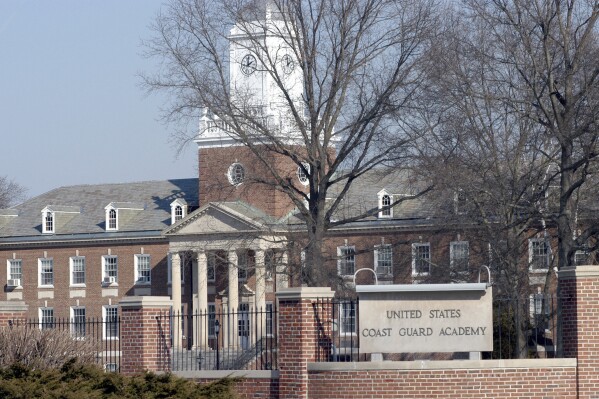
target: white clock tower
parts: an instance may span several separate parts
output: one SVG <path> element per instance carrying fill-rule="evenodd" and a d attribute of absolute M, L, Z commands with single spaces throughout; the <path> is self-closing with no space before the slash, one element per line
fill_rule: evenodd
<path fill-rule="evenodd" d="M 267 1 L 262 3 L 262 9 L 259 20 L 240 20 L 231 30 L 229 36 L 229 89 L 231 104 L 239 110 L 239 114 L 247 116 L 240 122 L 249 129 L 243 133 L 252 136 L 252 118 L 268 124 L 269 136 L 255 137 L 261 141 L 270 138 L 291 146 L 301 152 L 304 146 L 291 113 L 292 106 L 302 115 L 303 75 L 295 52 L 289 45 L 290 41 L 279 13 L 272 10 L 273 6 Z M 268 183 L 273 176 L 263 164 L 276 165 L 280 173 L 298 181 L 303 190 L 307 185 L 298 176 L 298 166 L 292 160 L 274 152 L 263 151 L 258 159 L 255 154 L 224 121 L 206 109 L 200 120 L 200 130 L 196 141 L 199 152 L 199 193 L 200 205 L 212 202 L 240 200 L 263 210 L 268 214 L 279 217 L 284 215 L 294 207 L 287 196 L 276 189 L 274 182 Z"/>

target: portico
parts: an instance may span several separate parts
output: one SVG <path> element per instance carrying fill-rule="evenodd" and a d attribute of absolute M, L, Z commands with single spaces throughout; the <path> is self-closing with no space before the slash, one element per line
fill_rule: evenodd
<path fill-rule="evenodd" d="M 171 295 L 175 312 L 182 308 L 182 284 L 192 284 L 192 308 L 187 310 L 194 315 L 207 315 L 216 310 L 216 300 L 220 301 L 220 311 L 228 315 L 226 320 L 220 320 L 222 345 L 233 348 L 242 345 L 255 343 L 266 332 L 257 327 L 266 325 L 265 320 L 252 320 L 254 310 L 265 311 L 267 294 L 288 285 L 288 279 L 285 272 L 287 263 L 286 242 L 283 235 L 274 234 L 269 226 L 248 218 L 239 212 L 239 204 L 211 203 L 192 213 L 186 218 L 165 230 L 165 235 L 169 237 L 169 252 L 171 272 Z M 210 335 L 208 322 L 200 322 L 203 318 L 197 318 L 192 327 L 193 346 L 207 348 Z M 184 333 L 180 324 L 173 326 L 173 347 L 182 347 Z M 187 273 L 181 273 L 184 258 L 190 266 Z"/>

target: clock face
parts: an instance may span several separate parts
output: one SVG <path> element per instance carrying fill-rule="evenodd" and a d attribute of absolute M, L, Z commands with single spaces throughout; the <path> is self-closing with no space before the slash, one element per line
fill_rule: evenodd
<path fill-rule="evenodd" d="M 293 70 L 295 66 L 294 60 L 293 59 L 289 54 L 285 54 L 281 60 L 282 69 L 285 74 L 290 74 Z"/>
<path fill-rule="evenodd" d="M 257 67 L 257 62 L 255 57 L 251 54 L 246 54 L 243 58 L 241 62 L 241 66 L 240 66 L 242 73 L 243 73 L 248 76 L 255 72 L 255 71 Z"/>

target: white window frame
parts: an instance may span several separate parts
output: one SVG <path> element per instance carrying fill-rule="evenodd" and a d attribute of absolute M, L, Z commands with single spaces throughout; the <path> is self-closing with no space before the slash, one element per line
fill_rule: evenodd
<path fill-rule="evenodd" d="M 104 277 L 115 277 L 115 281 L 114 284 L 118 284 L 118 256 L 116 255 L 103 255 L 102 258 L 102 282 L 104 285 Z M 114 259 L 116 268 L 115 266 L 114 276 L 113 276 L 107 272 L 109 272 L 107 269 L 108 263 L 108 259 Z"/>
<path fill-rule="evenodd" d="M 174 224 L 183 219 L 187 216 L 187 205 L 181 199 L 177 199 L 170 204 L 171 208 L 171 224 Z"/>
<path fill-rule="evenodd" d="M 87 321 L 86 308 L 83 306 L 72 306 L 70 309 L 70 314 L 71 334 L 75 339 L 80 340 L 84 340 L 86 336 L 87 330 Z M 83 315 L 79 314 L 83 310 Z M 82 331 L 80 330 L 82 325 Z"/>
<path fill-rule="evenodd" d="M 39 327 L 41 330 L 54 328 L 56 323 L 54 315 L 54 307 L 39 307 L 38 310 L 38 315 Z M 47 314 L 47 312 L 51 312 L 51 315 Z"/>
<path fill-rule="evenodd" d="M 529 312 L 531 317 L 540 316 L 550 316 L 550 301 L 551 297 L 542 293 L 529 294 Z"/>
<path fill-rule="evenodd" d="M 586 265 L 589 263 L 589 254 L 588 250 L 579 250 L 575 252 L 574 259 L 575 266 Z M 582 261 L 578 259 L 582 257 Z"/>
<path fill-rule="evenodd" d="M 55 213 L 51 211 L 45 209 L 42 213 L 42 233 L 45 234 L 51 234 L 55 233 L 56 226 L 56 222 Z"/>
<path fill-rule="evenodd" d="M 147 285 L 151 284 L 151 269 L 152 271 L 151 262 L 151 256 L 148 254 L 134 254 L 134 279 L 136 285 Z M 144 265 L 147 261 L 147 279 L 142 275 L 145 270 L 141 270 L 140 267 Z M 141 261 L 144 260 L 144 262 Z"/>
<path fill-rule="evenodd" d="M 22 286 L 23 284 L 22 278 L 23 274 L 23 266 L 22 259 L 8 259 L 7 262 L 7 280 L 11 280 L 18 279 L 22 282 L 19 286 Z M 14 264 L 16 268 L 18 263 L 18 267 L 20 270 L 20 272 L 13 275 L 13 266 Z"/>
<path fill-rule="evenodd" d="M 103 305 L 102 308 L 103 332 L 103 340 L 119 340 L 119 328 L 120 328 L 118 320 L 118 306 L 114 305 Z M 114 323 L 116 327 L 116 332 L 114 336 L 108 334 L 108 326 L 109 328 L 108 322 L 109 322 L 108 318 L 109 314 L 108 313 L 109 309 L 112 313 L 116 309 L 116 320 Z"/>
<path fill-rule="evenodd" d="M 431 246 L 429 242 L 424 243 L 412 243 L 412 276 L 416 277 L 423 276 L 430 276 L 431 260 Z M 419 259 L 422 259 L 428 263 L 428 272 L 418 272 L 417 264 Z M 428 257 L 419 257 L 419 248 L 428 248 Z"/>
<path fill-rule="evenodd" d="M 118 231 L 119 224 L 118 221 L 119 217 L 118 216 L 118 209 L 115 208 L 111 206 L 106 209 L 106 230 L 109 231 Z M 114 218 L 110 217 L 112 212 L 114 212 Z M 111 226 L 111 221 L 114 220 L 114 226 Z"/>
<path fill-rule="evenodd" d="M 467 272 L 469 265 L 469 241 L 451 241 L 450 244 L 450 267 L 455 270 L 456 265 L 456 261 L 463 259 L 464 258 L 458 258 L 457 255 L 462 253 L 458 251 L 458 247 L 465 246 L 466 255 L 465 260 L 466 260 L 464 269 L 460 268 L 457 272 Z"/>
<path fill-rule="evenodd" d="M 339 301 L 339 334 L 342 336 L 352 336 L 356 335 L 357 322 L 356 311 L 357 306 L 355 301 Z M 349 317 L 349 325 L 354 327 L 351 329 L 346 329 L 348 317 Z M 351 321 L 353 318 L 353 322 Z"/>
<path fill-rule="evenodd" d="M 265 305 L 265 310 L 264 308 L 265 314 L 264 318 L 265 322 L 265 333 L 267 337 L 271 337 L 274 336 L 274 323 L 273 325 L 274 319 L 274 306 L 273 302 L 266 302 Z"/>
<path fill-rule="evenodd" d="M 53 258 L 47 257 L 45 258 L 38 258 L 38 287 L 43 288 L 54 288 L 54 265 Z M 50 262 L 50 266 L 52 267 L 51 273 L 51 277 L 52 283 L 50 284 L 42 284 L 43 280 L 42 275 L 42 269 L 44 266 L 45 261 L 46 262 Z"/>
<path fill-rule="evenodd" d="M 70 257 L 69 262 L 70 271 L 69 269 L 70 280 L 70 286 L 75 287 L 86 287 L 86 260 L 84 256 L 73 256 L 75 257 Z M 79 283 L 75 282 L 75 263 L 80 261 L 84 262 L 83 263 L 83 282 Z"/>
<path fill-rule="evenodd" d="M 207 310 L 207 329 L 208 337 L 211 338 L 216 338 L 215 330 L 216 312 L 216 306 L 214 302 L 211 302 L 206 305 L 208 305 Z"/>
<path fill-rule="evenodd" d="M 337 261 L 337 265 L 338 275 L 344 277 L 353 277 L 356 270 L 356 261 L 355 246 L 343 245 L 345 246 L 337 246 L 337 254 L 338 258 Z M 353 271 L 351 274 L 341 273 L 348 271 L 348 264 L 352 264 Z"/>
<path fill-rule="evenodd" d="M 379 211 L 378 213 L 378 217 L 383 219 L 386 218 L 393 218 L 393 209 L 394 208 L 390 207 L 386 209 L 382 209 L 386 206 L 390 206 L 393 202 L 393 195 L 389 194 L 386 190 L 383 190 L 378 193 L 378 207 Z M 385 204 L 385 198 L 388 198 L 388 202 L 389 203 Z"/>
<path fill-rule="evenodd" d="M 383 244 L 375 246 L 374 252 L 374 263 L 375 271 L 378 277 L 386 278 L 393 277 L 393 255 L 392 248 L 391 244 Z M 381 259 L 378 257 L 384 253 L 387 253 L 387 250 L 390 256 L 388 260 L 391 263 L 387 266 L 380 266 Z M 388 268 L 387 272 L 384 273 L 378 269 L 382 267 Z"/>
<path fill-rule="evenodd" d="M 528 240 L 529 259 L 528 257 L 529 265 L 529 270 L 532 272 L 547 272 L 551 262 L 551 249 L 549 241 L 545 238 L 532 238 Z M 545 256 L 546 267 L 542 268 L 533 267 L 536 263 L 535 259 L 538 257 L 540 260 L 542 256 Z M 544 242 L 546 252 L 544 255 L 534 253 L 539 249 L 534 247 Z"/>
<path fill-rule="evenodd" d="M 296 172 L 298 179 L 298 180 L 303 186 L 307 186 L 309 183 L 310 164 L 306 163 L 307 162 L 302 162 L 302 166 L 298 165 L 297 171 Z M 304 172 L 304 168 L 308 172 L 308 173 Z"/>

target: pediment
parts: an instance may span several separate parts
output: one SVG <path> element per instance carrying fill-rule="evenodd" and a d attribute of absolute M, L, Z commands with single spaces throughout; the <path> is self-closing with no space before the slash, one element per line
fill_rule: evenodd
<path fill-rule="evenodd" d="M 230 211 L 225 208 L 216 206 L 209 204 L 208 206 L 198 209 L 179 222 L 165 230 L 164 234 L 168 236 L 177 235 L 193 235 L 216 234 L 247 233 L 253 231 L 260 231 L 261 225 L 234 212 Z"/>

